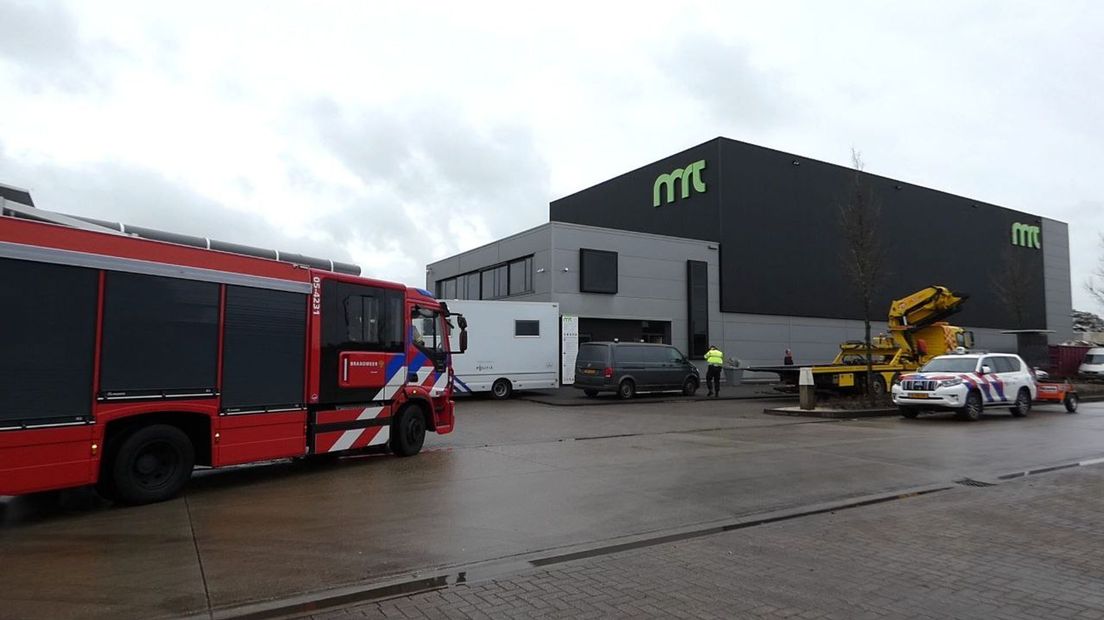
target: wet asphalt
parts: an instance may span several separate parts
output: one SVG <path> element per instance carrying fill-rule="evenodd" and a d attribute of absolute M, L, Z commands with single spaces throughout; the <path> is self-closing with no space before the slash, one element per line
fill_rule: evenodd
<path fill-rule="evenodd" d="M 519 400 L 504 402 L 474 399 L 459 403 L 456 433 L 427 437 L 427 451 L 408 460 L 375 454 L 320 462 L 283 462 L 198 473 L 181 498 L 153 506 L 116 509 L 84 489 L 0 500 L 0 617 L 142 618 L 226 615 L 241 605 L 356 584 L 368 584 L 433 569 L 671 529 L 752 514 L 974 477 L 982 478 L 1033 467 L 1104 456 L 1104 403 L 1083 404 L 1081 413 L 1069 416 L 1058 406 L 1039 406 L 1027 419 L 1014 419 L 1001 409 L 974 424 L 940 417 L 830 420 L 764 416 L 764 401 L 648 401 L 619 406 L 559 407 Z"/>

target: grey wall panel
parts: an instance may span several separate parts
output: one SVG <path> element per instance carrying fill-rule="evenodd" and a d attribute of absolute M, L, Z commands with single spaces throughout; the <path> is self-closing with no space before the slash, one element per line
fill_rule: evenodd
<path fill-rule="evenodd" d="M 428 290 L 435 292 L 437 281 L 446 279 L 533 254 L 533 282 L 534 294 L 547 296 L 550 290 L 552 279 L 549 272 L 550 254 L 550 225 L 546 224 L 505 238 L 469 251 L 431 263 L 427 265 L 426 282 Z M 521 300 L 523 296 L 515 296 L 510 298 Z M 543 268 L 544 272 L 536 273 Z M 526 295 L 530 300 L 537 301 Z"/>
<path fill-rule="evenodd" d="M 1047 328 L 1055 332 L 1048 335 L 1048 341 L 1053 345 L 1073 338 L 1072 321 L 1072 300 L 1068 227 L 1066 223 L 1044 218 L 1042 222 L 1044 272 L 1044 287 L 1046 298 L 1046 320 Z"/>
<path fill-rule="evenodd" d="M 708 263 L 709 301 L 709 318 L 711 330 L 722 325 L 718 302 L 717 251 L 709 249 L 710 243 L 701 241 L 623 231 L 593 228 L 554 221 L 552 261 L 553 299 L 561 303 L 562 313 L 592 318 L 623 318 L 670 321 L 672 325 L 672 344 L 684 351 L 689 350 L 687 341 L 686 260 L 698 260 Z M 580 247 L 618 252 L 619 291 L 617 295 L 579 292 L 578 264 Z"/>

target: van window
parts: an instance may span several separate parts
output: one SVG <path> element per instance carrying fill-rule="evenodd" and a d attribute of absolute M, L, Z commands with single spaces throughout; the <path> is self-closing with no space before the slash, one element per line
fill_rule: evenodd
<path fill-rule="evenodd" d="M 599 344 L 582 344 L 579 348 L 576 358 L 577 363 L 594 362 L 604 364 L 607 362 L 607 356 L 608 346 Z"/>
<path fill-rule="evenodd" d="M 652 347 L 636 345 L 624 345 L 617 348 L 615 356 L 619 363 L 636 363 L 659 362 L 664 361 L 664 356 L 663 349 L 659 347 Z"/>
<path fill-rule="evenodd" d="M 667 354 L 667 361 L 672 362 L 682 363 L 685 359 L 681 352 L 679 350 L 672 347 L 673 348 L 666 348 Z"/>
<path fill-rule="evenodd" d="M 1086 355 L 1083 362 L 1085 364 L 1093 365 L 1104 364 L 1104 353 L 1091 353 Z"/>

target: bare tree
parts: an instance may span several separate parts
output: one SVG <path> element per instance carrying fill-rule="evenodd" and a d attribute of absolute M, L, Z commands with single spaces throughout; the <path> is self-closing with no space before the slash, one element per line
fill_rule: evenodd
<path fill-rule="evenodd" d="M 865 165 L 860 152 L 852 147 L 851 153 L 853 172 L 846 199 L 839 207 L 839 226 L 844 245 L 842 259 L 844 271 L 862 307 L 865 332 L 864 338 L 866 367 L 865 386 L 871 405 L 874 405 L 871 324 L 871 308 L 875 292 L 885 276 L 885 252 L 880 231 L 881 208 L 869 179 L 864 172 Z"/>
<path fill-rule="evenodd" d="M 1029 304 L 1034 292 L 1037 290 L 1036 273 L 1031 267 L 1031 263 L 1024 251 L 1008 246 L 1004 251 L 997 269 L 991 275 L 991 281 L 994 294 L 1004 307 L 1008 308 L 1015 323 L 1014 328 L 1021 329 L 1031 327 L 1026 324 Z"/>
<path fill-rule="evenodd" d="M 1102 253 L 1098 260 L 1098 264 L 1090 276 L 1086 279 L 1085 286 L 1086 289 L 1098 303 L 1102 307 L 1104 307 L 1104 232 L 1100 236 L 1100 242 Z"/>

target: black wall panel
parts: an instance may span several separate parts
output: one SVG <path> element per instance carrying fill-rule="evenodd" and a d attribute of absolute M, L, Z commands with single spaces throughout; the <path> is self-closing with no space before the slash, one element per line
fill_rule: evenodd
<path fill-rule="evenodd" d="M 100 392 L 109 395 L 133 395 L 165 393 L 215 392 L 217 376 L 218 319 L 219 285 L 212 283 L 108 271 L 106 279 Z"/>
<path fill-rule="evenodd" d="M 719 242 L 720 258 L 721 310 L 727 312 L 854 319 L 862 318 L 862 311 L 844 273 L 838 211 L 847 194 L 852 175 L 851 169 L 727 139 L 719 138 L 551 203 L 550 220 Z M 1040 217 L 886 178 L 865 174 L 881 204 L 881 227 L 886 253 L 886 276 L 876 293 L 871 318 L 884 320 L 890 301 L 936 283 L 971 296 L 954 321 L 963 325 L 998 328 L 1046 328 L 1042 250 L 1011 245 L 1012 223 L 1041 226 Z M 699 160 L 707 162 L 701 174 L 706 190 L 653 208 L 653 189 L 656 176 Z M 995 293 L 994 282 L 1004 277 L 1009 261 L 1018 261 L 1029 291 L 1024 301 L 1025 320 L 1021 326 Z"/>
<path fill-rule="evenodd" d="M 713 140 L 610 180 L 583 191 L 552 202 L 550 206 L 550 220 L 610 228 L 698 239 L 719 240 L 718 207 L 721 197 L 720 177 L 719 140 Z M 679 169 L 683 169 L 698 161 L 705 161 L 705 166 L 698 174 L 705 187 L 705 192 L 691 192 L 688 198 L 683 198 L 681 182 L 676 185 L 675 200 L 666 203 L 666 191 L 661 192 L 661 205 L 655 208 L 653 200 L 657 177 Z"/>
<path fill-rule="evenodd" d="M 618 266 L 618 254 L 615 252 L 583 248 L 579 252 L 580 259 L 579 274 L 579 291 L 593 293 L 616 294 L 618 290 L 619 279 Z"/>
<path fill-rule="evenodd" d="M 222 406 L 224 410 L 251 410 L 304 404 L 304 397 L 307 297 L 302 294 L 234 286 L 228 286 L 226 293 L 224 349 L 222 391 Z"/>
<path fill-rule="evenodd" d="M 722 311 L 733 312 L 856 319 L 862 318 L 862 309 L 845 275 L 842 258 L 845 249 L 838 222 L 840 204 L 846 199 L 853 172 L 849 169 L 725 139 L 723 146 L 725 202 L 721 211 Z M 884 321 L 890 302 L 934 283 L 971 296 L 960 314 L 953 316 L 954 323 L 979 327 L 1006 328 L 1046 326 L 1042 250 L 1011 246 L 1011 231 L 1013 222 L 1040 225 L 1039 217 L 874 175 L 864 175 L 880 205 L 886 276 L 877 290 L 871 318 Z M 1024 261 L 1034 293 L 1025 300 L 1026 324 L 1018 327 L 1007 307 L 995 296 L 993 285 L 1004 269 L 1010 254 Z"/>
<path fill-rule="evenodd" d="M 708 286 L 708 262 L 688 260 L 687 265 L 687 296 L 688 318 L 688 348 L 687 355 L 693 359 L 697 359 L 705 355 L 709 345 Z"/>
<path fill-rule="evenodd" d="M 53 421 L 58 422 L 86 419 L 91 415 L 92 383 L 98 286 L 98 271 L 88 269 L 5 259 L 0 259 L 0 401 L 0 425 Z"/>

